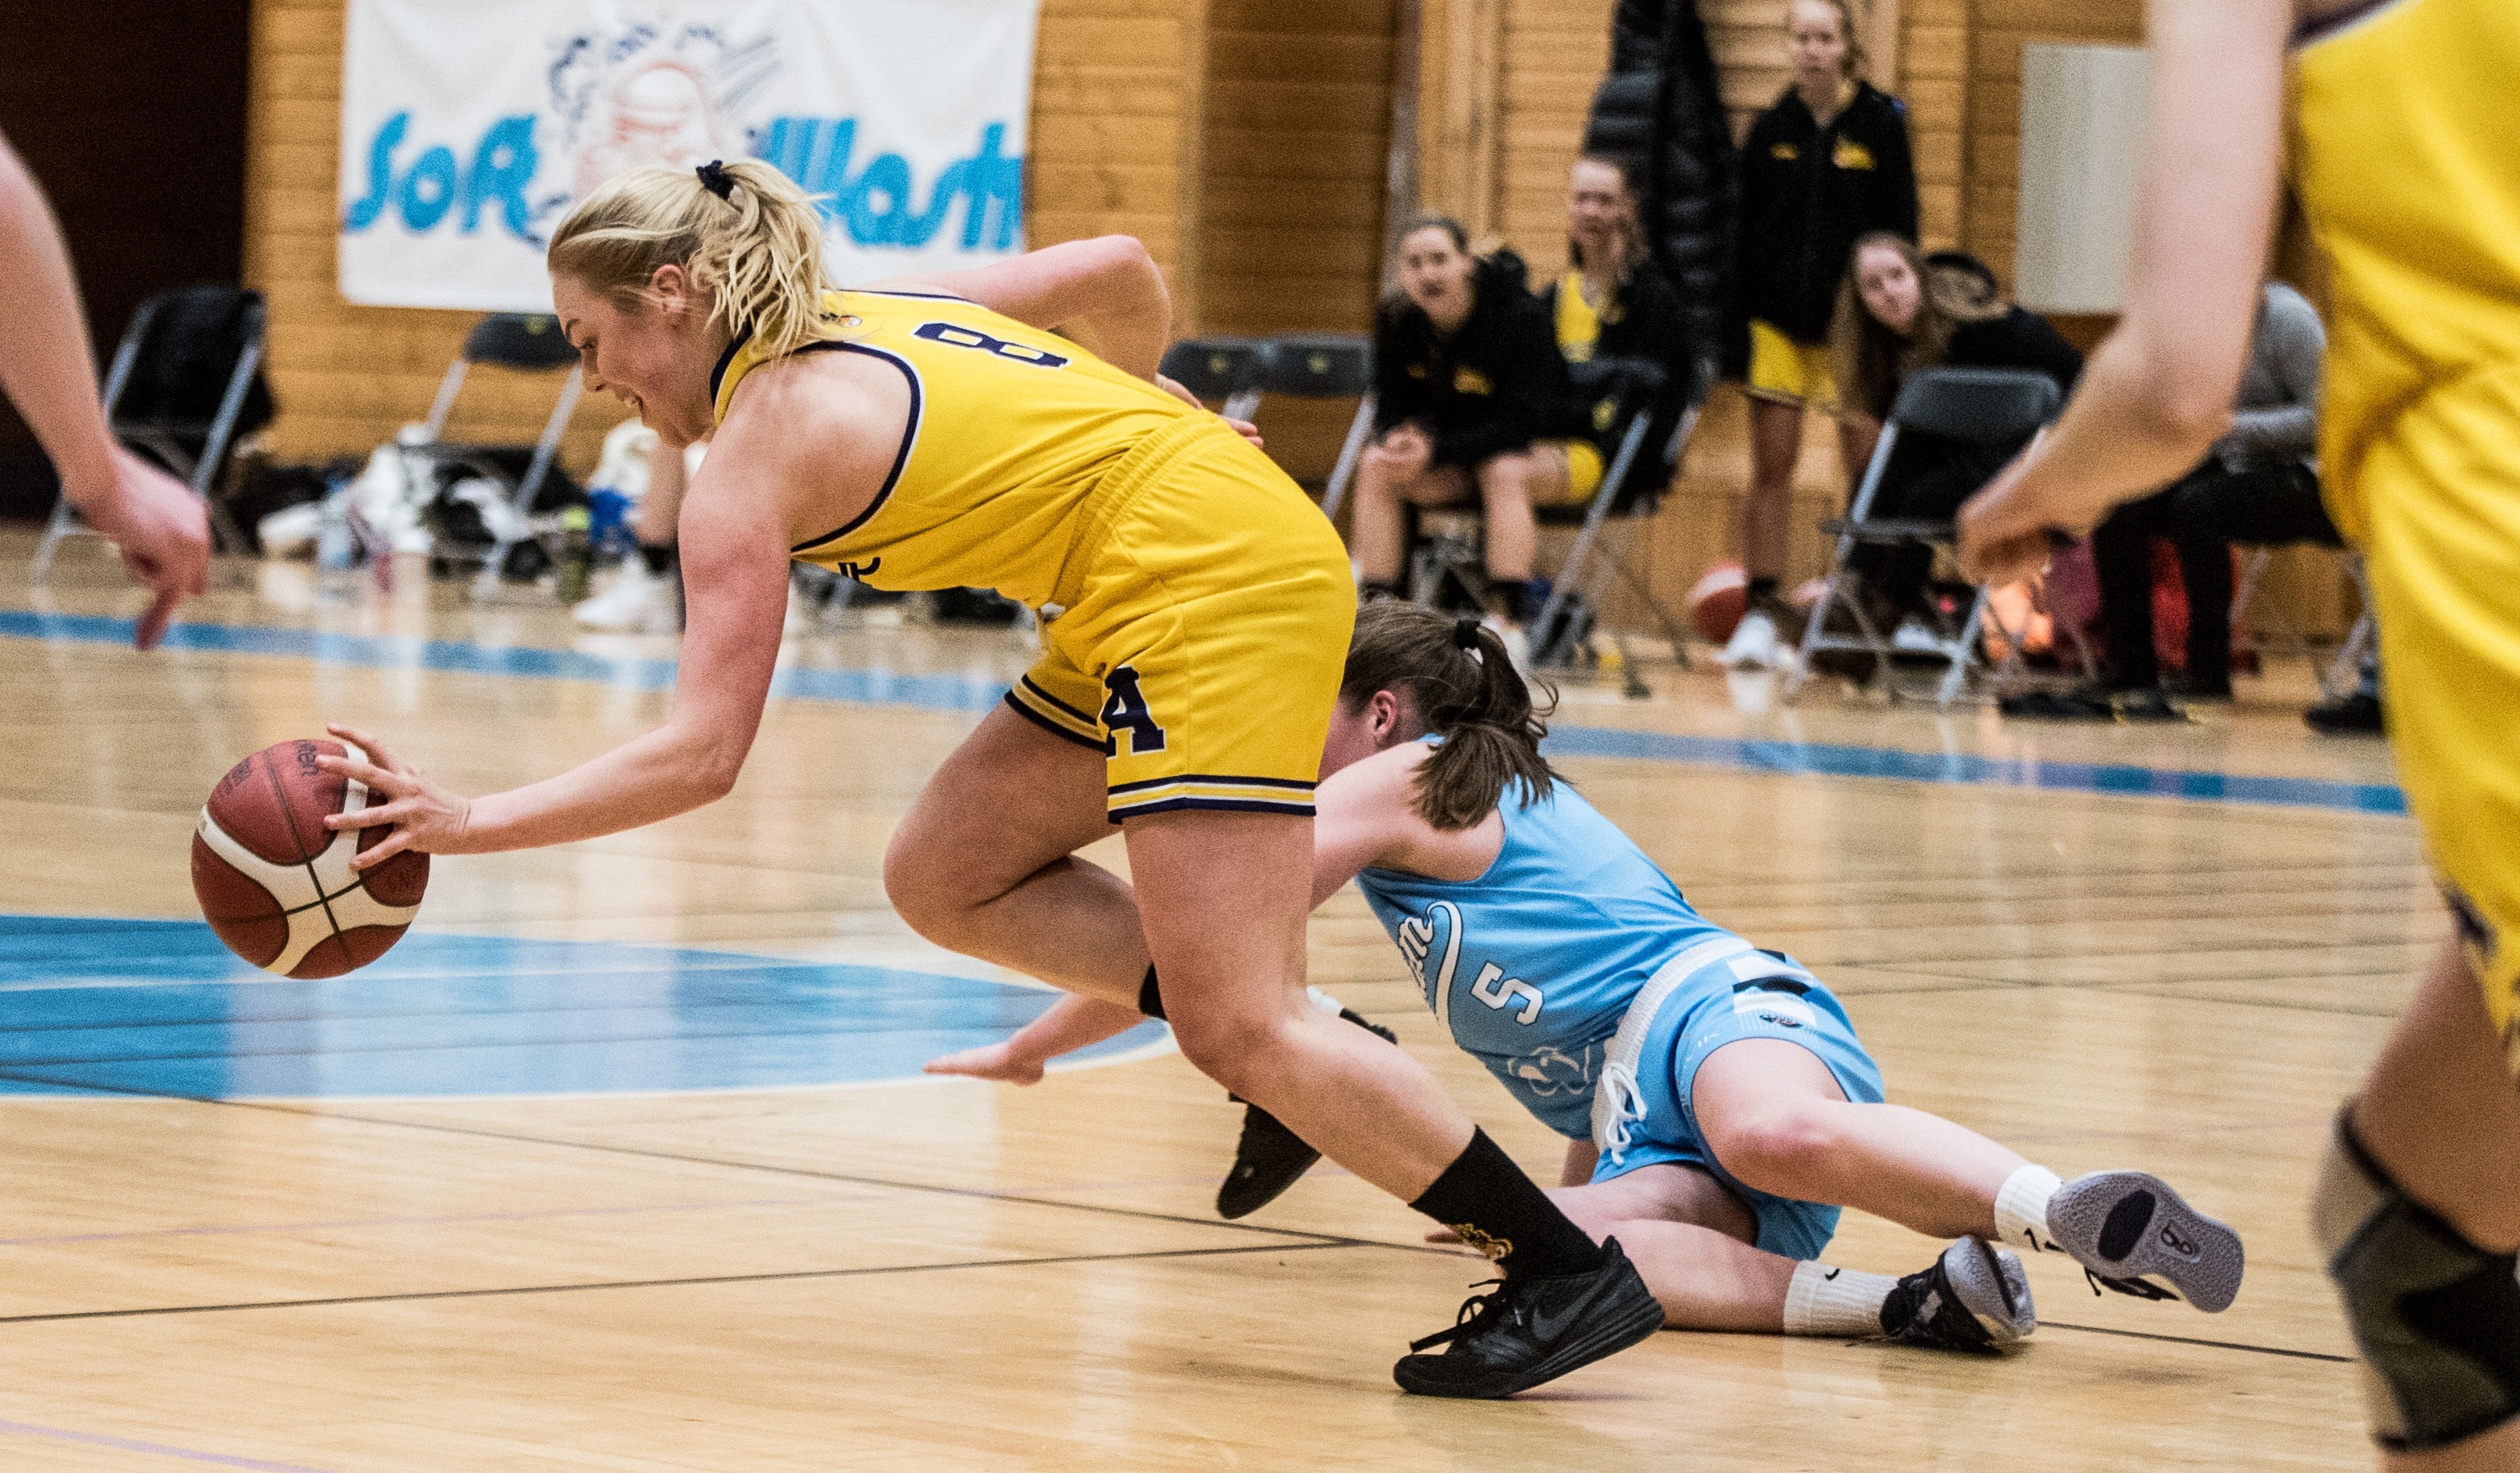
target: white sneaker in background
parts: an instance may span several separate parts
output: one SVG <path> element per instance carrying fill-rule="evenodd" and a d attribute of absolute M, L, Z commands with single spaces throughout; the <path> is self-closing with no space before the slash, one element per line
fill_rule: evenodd
<path fill-rule="evenodd" d="M 572 619 L 583 629 L 608 633 L 670 634 L 678 632 L 674 591 L 670 578 L 649 574 L 643 561 L 634 558 L 625 560 L 611 585 L 603 593 L 579 602 L 572 610 Z"/>
<path fill-rule="evenodd" d="M 1763 609 L 1754 607 L 1744 614 L 1720 657 L 1720 664 L 1731 669 L 1773 669 L 1778 667 L 1779 643 L 1778 632 L 1773 618 Z"/>
<path fill-rule="evenodd" d="M 1529 639 L 1527 633 L 1519 626 L 1495 613 L 1491 613 L 1481 618 L 1481 624 L 1496 635 L 1505 647 L 1510 663 L 1516 672 L 1528 679 L 1531 673 Z"/>
<path fill-rule="evenodd" d="M 1923 654 L 1941 654 L 1947 652 L 1945 642 L 1923 619 L 1912 615 L 1904 620 L 1893 633 L 1890 643 L 1894 651 Z"/>

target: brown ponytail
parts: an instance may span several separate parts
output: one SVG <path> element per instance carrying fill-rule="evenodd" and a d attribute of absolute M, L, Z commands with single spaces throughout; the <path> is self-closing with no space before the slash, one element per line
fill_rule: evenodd
<path fill-rule="evenodd" d="M 824 276 L 822 222 L 812 198 L 767 162 L 747 159 L 714 166 L 706 183 L 697 171 L 652 167 L 631 170 L 608 182 L 576 205 L 554 234 L 546 258 L 553 275 L 567 274 L 617 299 L 638 299 L 660 265 L 681 264 L 714 298 L 711 316 L 735 335 L 749 332 L 766 355 L 778 357 L 822 335 Z"/>
<path fill-rule="evenodd" d="M 1427 729 L 1445 739 L 1416 772 L 1415 811 L 1440 831 L 1458 831 L 1481 822 L 1500 803 L 1508 782 L 1519 780 L 1533 800 L 1545 797 L 1562 780 L 1538 752 L 1555 694 L 1543 687 L 1545 705 L 1538 705 L 1497 635 L 1475 623 L 1397 601 L 1380 601 L 1360 608 L 1339 696 L 1345 702 L 1369 701 L 1377 691 L 1406 691 Z"/>

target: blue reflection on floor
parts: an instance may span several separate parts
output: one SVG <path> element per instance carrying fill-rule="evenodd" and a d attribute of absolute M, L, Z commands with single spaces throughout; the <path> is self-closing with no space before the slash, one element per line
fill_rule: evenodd
<path fill-rule="evenodd" d="M 413 933 L 371 967 L 329 981 L 282 980 L 238 961 L 201 922 L 0 915 L 0 1094 L 161 1094 L 200 1097 L 431 1096 L 585 1094 L 803 1087 L 917 1077 L 925 1058 L 1001 1040 L 1040 1014 L 1058 995 L 978 979 L 665 947 Z M 1160 1043 L 1164 1025 L 1152 1021 L 1070 1057 L 1081 1062 Z"/>

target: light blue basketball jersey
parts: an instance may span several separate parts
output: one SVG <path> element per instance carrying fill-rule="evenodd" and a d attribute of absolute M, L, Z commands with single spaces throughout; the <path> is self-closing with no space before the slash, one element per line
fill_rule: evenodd
<path fill-rule="evenodd" d="M 1504 804 L 1506 838 L 1495 864 L 1477 880 L 1457 883 L 1370 867 L 1357 875 L 1358 886 L 1402 952 L 1427 1002 L 1460 1048 L 1476 1056 L 1539 1119 L 1569 1138 L 1590 1138 L 1592 1098 L 1607 1046 L 1632 1001 L 1659 967 L 1695 943 L 1732 934 L 1698 916 L 1673 882 L 1627 836 L 1562 781 L 1544 799 L 1529 802 L 1527 789 L 1509 785 Z"/>

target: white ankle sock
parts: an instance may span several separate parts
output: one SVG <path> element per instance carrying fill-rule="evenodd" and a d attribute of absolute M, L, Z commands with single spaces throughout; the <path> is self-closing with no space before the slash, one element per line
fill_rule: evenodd
<path fill-rule="evenodd" d="M 1995 1212 L 1998 1240 L 2025 1251 L 2060 1251 L 2049 1234 L 2047 1213 L 2049 1200 L 2063 1183 L 2054 1173 L 2035 1164 L 2025 1164 L 2008 1177 L 1997 1194 Z"/>
<path fill-rule="evenodd" d="M 1787 1293 L 1783 1315 L 1784 1334 L 1808 1336 L 1873 1336 L 1882 1333 L 1879 1312 L 1898 1279 L 1885 1275 L 1830 1267 L 1815 1260 L 1797 1263 Z"/>

